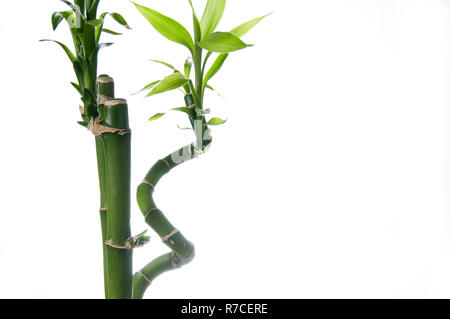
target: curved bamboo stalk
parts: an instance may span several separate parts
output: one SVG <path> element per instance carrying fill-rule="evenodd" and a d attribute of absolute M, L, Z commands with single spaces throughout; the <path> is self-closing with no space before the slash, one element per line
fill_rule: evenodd
<path fill-rule="evenodd" d="M 178 268 L 192 261 L 195 255 L 195 250 L 194 245 L 190 242 L 174 227 L 157 207 L 153 199 L 153 195 L 156 185 L 162 177 L 181 164 L 194 158 L 196 148 L 194 144 L 190 144 L 177 150 L 177 151 L 156 162 L 137 189 L 137 200 L 138 204 L 147 224 L 160 236 L 162 240 L 172 251 L 156 258 L 139 271 L 134 274 L 133 279 L 133 299 L 141 299 L 153 280 L 164 272 Z M 193 106 L 195 102 L 192 94 L 189 91 L 185 96 L 185 102 L 186 106 Z M 194 129 L 194 122 L 191 118 L 191 124 Z M 202 134 L 201 129 L 198 133 Z M 205 141 L 207 144 L 211 141 Z"/>
<path fill-rule="evenodd" d="M 138 299 L 142 298 L 147 288 L 155 278 L 166 271 L 178 268 L 188 263 L 194 258 L 195 252 L 194 245 L 187 240 L 169 221 L 157 207 L 153 199 L 153 194 L 156 186 L 160 179 L 174 168 L 183 163 L 193 158 L 194 150 L 194 145 L 190 144 L 180 149 L 164 158 L 159 160 L 155 164 L 149 171 L 143 181 L 138 187 L 137 192 L 137 199 L 140 209 L 144 216 L 146 223 L 160 236 L 162 240 L 172 251 L 153 260 L 133 276 L 133 299 Z"/>

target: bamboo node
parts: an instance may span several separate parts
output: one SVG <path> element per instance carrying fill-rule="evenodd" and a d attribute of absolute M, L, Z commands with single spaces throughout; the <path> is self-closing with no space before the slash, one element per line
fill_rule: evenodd
<path fill-rule="evenodd" d="M 144 279 L 149 285 L 153 283 L 152 282 L 146 275 L 141 272 L 143 271 L 138 271 L 138 274 L 142 276 Z"/>
<path fill-rule="evenodd" d="M 152 183 L 151 183 L 145 179 L 141 182 L 141 184 L 145 184 L 151 186 L 153 189 L 154 191 L 155 187 Z"/>
<path fill-rule="evenodd" d="M 103 208 L 103 207 L 98 210 L 101 212 L 107 212 L 107 208 Z"/>
<path fill-rule="evenodd" d="M 97 95 L 97 99 L 99 104 L 103 104 L 107 101 L 111 99 L 112 98 L 108 96 L 103 94 L 98 93 Z"/>
<path fill-rule="evenodd" d="M 100 76 L 99 78 L 98 76 L 96 82 L 98 83 L 107 84 L 105 83 L 110 83 L 114 82 L 113 78 L 108 76 Z"/>
<path fill-rule="evenodd" d="M 161 159 L 161 161 L 165 163 L 168 167 L 169 169 L 170 167 L 170 165 L 166 159 Z"/>
<path fill-rule="evenodd" d="M 143 246 L 150 241 L 150 237 L 145 235 L 147 231 L 145 231 L 137 235 L 127 238 L 124 245 L 119 245 L 114 243 L 111 239 L 106 241 L 105 243 L 106 245 L 117 249 L 130 250 L 134 249 L 135 248 L 139 248 Z"/>
<path fill-rule="evenodd" d="M 174 252 L 172 252 L 171 261 L 172 268 L 174 269 L 178 268 L 178 264 L 177 266 L 176 259 L 178 258 Z"/>
<path fill-rule="evenodd" d="M 144 216 L 144 219 L 148 219 L 146 218 L 154 211 L 159 210 L 159 209 L 155 207 L 155 208 L 150 209 Z"/>
<path fill-rule="evenodd" d="M 161 238 L 162 240 L 162 242 L 166 242 L 167 241 L 172 237 L 179 232 L 177 229 L 172 230 L 168 235 L 167 235 Z"/>
<path fill-rule="evenodd" d="M 121 136 L 131 133 L 131 130 L 127 129 L 121 129 L 108 127 L 101 124 L 100 125 L 101 119 L 97 117 L 97 118 L 91 120 L 88 126 L 88 130 L 94 134 L 96 136 L 101 136 L 105 133 L 119 134 Z"/>

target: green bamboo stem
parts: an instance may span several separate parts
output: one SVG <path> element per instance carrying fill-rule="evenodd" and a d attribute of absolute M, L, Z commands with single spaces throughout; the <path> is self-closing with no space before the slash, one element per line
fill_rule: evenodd
<path fill-rule="evenodd" d="M 162 240 L 173 252 L 165 254 L 153 260 L 133 276 L 133 299 L 141 299 L 152 281 L 158 276 L 166 271 L 178 268 L 188 263 L 194 258 L 195 252 L 194 246 L 175 228 L 157 207 L 153 199 L 153 193 L 156 186 L 159 181 L 163 176 L 182 163 L 194 158 L 194 145 L 191 144 L 180 149 L 166 157 L 156 162 L 154 166 L 150 169 L 142 183 L 138 186 L 137 193 L 137 199 L 139 207 L 145 218 L 146 223 L 160 236 Z"/>
<path fill-rule="evenodd" d="M 131 236 L 130 225 L 130 169 L 131 135 L 129 132 L 128 113 L 128 109 L 126 101 L 121 99 L 112 99 L 104 102 L 103 118 L 101 124 L 110 128 L 124 130 L 119 132 L 105 132 L 103 135 L 105 148 L 106 162 L 106 190 L 108 206 L 106 251 L 107 257 L 108 293 L 107 298 L 112 299 L 129 299 L 132 295 L 132 250 L 124 248 L 127 241 Z"/>
<path fill-rule="evenodd" d="M 96 149 L 100 191 L 100 216 L 102 239 L 103 262 L 104 284 L 105 297 L 107 298 L 109 294 L 108 291 L 108 275 L 107 260 L 106 247 L 105 243 L 107 239 L 107 217 L 108 213 L 107 211 L 106 176 L 106 164 L 105 143 L 104 138 L 101 134 L 100 136 L 95 136 Z M 99 109 L 103 109 L 103 103 L 110 99 L 114 98 L 114 84 L 113 79 L 106 75 L 100 75 L 97 80 L 97 102 Z"/>

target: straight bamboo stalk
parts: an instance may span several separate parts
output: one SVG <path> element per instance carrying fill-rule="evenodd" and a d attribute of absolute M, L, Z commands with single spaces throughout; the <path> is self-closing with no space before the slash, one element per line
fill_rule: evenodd
<path fill-rule="evenodd" d="M 95 136 L 99 180 L 100 192 L 100 215 L 102 239 L 103 263 L 105 297 L 108 298 L 109 294 L 108 289 L 108 273 L 106 249 L 107 233 L 107 215 L 108 217 L 106 186 L 106 165 L 105 142 L 104 138 L 101 134 L 100 136 Z M 106 75 L 100 75 L 97 80 L 97 102 L 99 110 L 103 110 L 104 106 L 103 105 L 106 101 L 114 98 L 114 82 L 112 78 Z M 101 118 L 102 114 L 99 115 Z"/>
<path fill-rule="evenodd" d="M 132 250 L 126 244 L 131 236 L 130 225 L 130 171 L 131 135 L 129 130 L 128 115 L 128 109 L 126 101 L 122 99 L 112 99 L 104 102 L 103 118 L 102 125 L 119 131 L 113 132 L 113 131 L 102 134 L 105 142 L 106 168 L 106 190 L 108 206 L 106 251 L 108 284 L 108 294 L 107 298 L 114 299 L 129 299 L 132 295 Z"/>

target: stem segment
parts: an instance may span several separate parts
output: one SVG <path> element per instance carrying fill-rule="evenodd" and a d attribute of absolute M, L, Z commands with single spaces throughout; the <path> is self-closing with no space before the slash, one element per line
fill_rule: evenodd
<path fill-rule="evenodd" d="M 108 273 L 106 247 L 105 243 L 107 239 L 107 218 L 108 212 L 107 207 L 106 180 L 106 165 L 105 142 L 103 136 L 96 136 L 95 138 L 97 158 L 100 192 L 100 215 L 102 238 L 103 264 L 105 297 L 108 298 L 109 293 L 108 290 Z M 98 94 L 97 99 L 98 109 L 102 111 L 104 107 L 103 103 L 108 100 L 114 98 L 114 84 L 113 79 L 106 75 L 101 75 L 97 80 L 97 90 Z"/>
<path fill-rule="evenodd" d="M 143 182 L 138 186 L 137 193 L 137 200 L 140 208 L 145 218 L 146 223 L 160 236 L 162 240 L 173 252 L 165 254 L 155 259 L 138 272 L 133 277 L 133 299 L 141 299 L 148 287 L 155 278 L 161 274 L 169 270 L 178 268 L 190 262 L 194 257 L 195 253 L 194 246 L 174 227 L 157 207 L 153 199 L 154 188 L 162 177 L 180 164 L 193 158 L 194 150 L 194 146 L 191 144 L 180 149 L 155 163 L 146 176 Z"/>
<path fill-rule="evenodd" d="M 108 205 L 107 230 L 107 237 L 109 242 L 116 246 L 123 246 L 131 235 L 130 226 L 130 164 L 131 142 L 131 134 L 104 133 L 103 136 L 105 143 L 106 165 L 106 190 Z M 106 248 L 107 256 L 108 292 L 107 298 L 114 299 L 127 299 L 131 298 L 132 292 L 132 250 L 113 247 L 107 244 Z M 126 101 L 121 99 L 112 99 L 104 102 L 104 113 L 102 125 L 113 128 L 129 130 L 128 115 L 128 109 Z"/>

